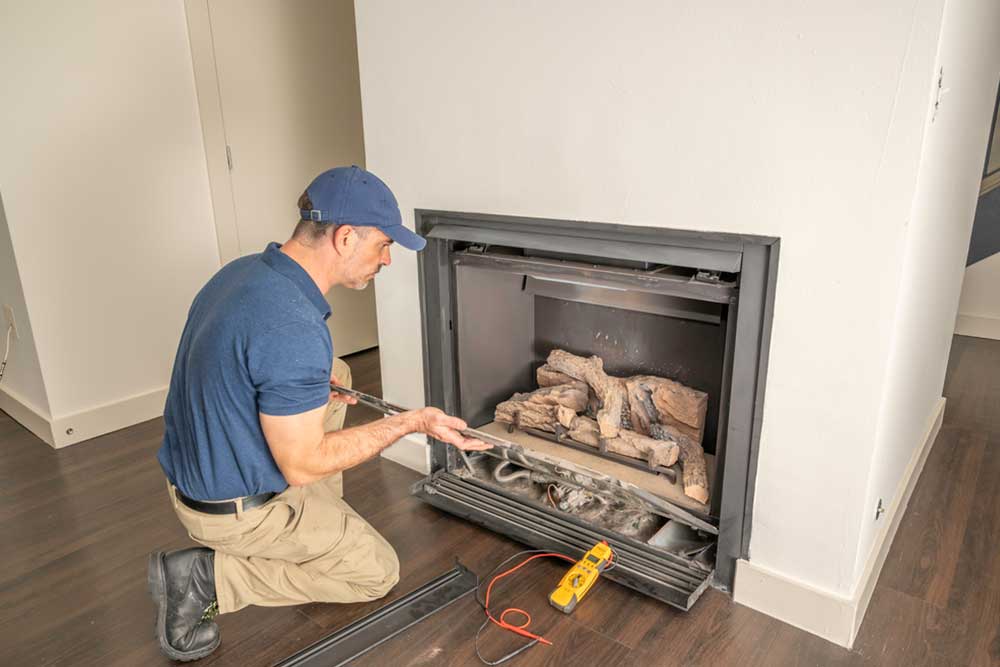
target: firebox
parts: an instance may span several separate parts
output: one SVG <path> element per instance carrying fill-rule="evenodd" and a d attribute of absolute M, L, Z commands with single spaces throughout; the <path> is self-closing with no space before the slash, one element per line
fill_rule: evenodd
<path fill-rule="evenodd" d="M 419 263 L 426 401 L 466 420 L 471 426 L 510 445 L 488 453 L 465 456 L 441 443 L 431 440 L 431 473 L 412 489 L 425 502 L 538 548 L 582 554 L 596 541 L 608 540 L 620 558 L 608 577 L 686 611 L 710 584 L 730 591 L 737 558 L 747 558 L 779 241 L 772 237 L 691 232 L 665 228 L 418 210 L 417 229 L 429 241 Z"/>

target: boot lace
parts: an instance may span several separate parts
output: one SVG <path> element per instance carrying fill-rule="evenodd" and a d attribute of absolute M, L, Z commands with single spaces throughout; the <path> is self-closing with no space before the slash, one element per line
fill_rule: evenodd
<path fill-rule="evenodd" d="M 202 622 L 207 622 L 212 621 L 215 617 L 219 615 L 219 609 L 217 600 L 213 600 L 209 606 L 204 610 L 202 616 L 200 620 Z"/>

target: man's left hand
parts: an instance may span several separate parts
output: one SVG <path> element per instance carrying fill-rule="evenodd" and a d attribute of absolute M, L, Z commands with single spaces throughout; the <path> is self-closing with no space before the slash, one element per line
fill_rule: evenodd
<path fill-rule="evenodd" d="M 352 396 L 331 390 L 330 397 L 330 401 L 338 401 L 349 405 L 353 405 L 357 404 L 357 399 Z M 335 374 L 331 374 L 331 382 L 335 385 L 339 385 L 342 383 Z"/>

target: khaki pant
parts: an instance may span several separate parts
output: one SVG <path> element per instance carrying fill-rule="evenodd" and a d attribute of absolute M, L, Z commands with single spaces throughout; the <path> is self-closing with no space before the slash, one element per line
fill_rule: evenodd
<path fill-rule="evenodd" d="M 215 551 L 215 579 L 220 613 L 234 612 L 248 605 L 281 606 L 315 602 L 359 602 L 381 598 L 398 582 L 399 564 L 392 546 L 343 500 L 342 475 L 336 475 L 303 487 L 290 487 L 263 506 L 233 515 L 214 515 L 197 512 L 180 503 L 168 483 L 172 505 L 191 538 Z M 327 431 L 342 429 L 347 405 L 336 401 L 328 407 L 324 424 Z M 334 359 L 334 372 L 345 386 L 351 386 L 350 370 L 342 360 Z"/>

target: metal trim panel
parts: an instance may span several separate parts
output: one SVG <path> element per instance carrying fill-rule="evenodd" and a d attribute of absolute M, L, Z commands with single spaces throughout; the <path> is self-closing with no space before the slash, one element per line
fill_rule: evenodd
<path fill-rule="evenodd" d="M 718 583 L 727 590 L 731 589 L 735 575 L 736 559 L 749 557 L 751 524 L 763 405 L 776 273 L 777 244 L 769 246 L 750 246 L 744 250 L 744 270 L 741 274 L 740 295 L 735 323 L 736 329 L 731 370 L 732 376 L 724 468 L 722 472 L 723 485 L 721 506 L 719 510 L 719 546 L 716 577 Z M 748 443 L 747 447 L 733 449 L 727 445 L 742 440 Z"/>
<path fill-rule="evenodd" d="M 424 377 L 424 400 L 426 404 L 438 407 L 451 414 L 457 414 L 459 402 L 457 392 L 456 344 L 451 315 L 455 311 L 454 294 L 454 269 L 449 260 L 452 244 L 442 241 L 428 242 L 425 252 L 417 253 L 418 269 L 418 282 L 421 312 L 422 346 Z M 435 441 L 429 438 L 431 445 L 431 470 L 448 467 L 456 461 L 456 454 L 449 448 L 434 445 Z M 418 231 L 424 232 L 424 224 L 418 218 Z"/>
<path fill-rule="evenodd" d="M 460 251 L 452 254 L 452 262 L 457 266 L 472 266 L 503 272 L 513 272 L 540 278 L 551 277 L 597 284 L 614 288 L 621 288 L 680 297 L 695 300 L 727 304 L 739 290 L 734 282 L 710 282 L 697 280 L 691 277 L 607 267 L 580 262 L 533 257 L 527 257 L 488 252 L 478 253 Z"/>
<path fill-rule="evenodd" d="M 603 237 L 570 236 L 535 231 L 505 230 L 477 227 L 447 223 L 433 225 L 427 234 L 428 238 L 535 249 L 577 255 L 597 255 L 626 260 L 655 262 L 661 264 L 727 272 L 736 272 L 740 270 L 741 254 L 740 250 L 725 250 L 710 248 L 674 246 L 660 243 L 632 241 Z"/>
<path fill-rule="evenodd" d="M 638 242 L 662 243 L 665 235 L 669 235 L 671 245 L 741 252 L 746 243 L 767 245 L 776 241 L 778 237 L 720 232 L 699 231 L 664 225 L 652 226 L 576 220 L 570 220 L 423 209 L 415 209 L 415 215 L 427 225 L 425 231 L 437 224 L 449 223 L 475 227 L 509 228 L 530 231 L 541 229 L 548 233 L 564 236 L 585 236 L 612 240 L 626 237 Z"/>

